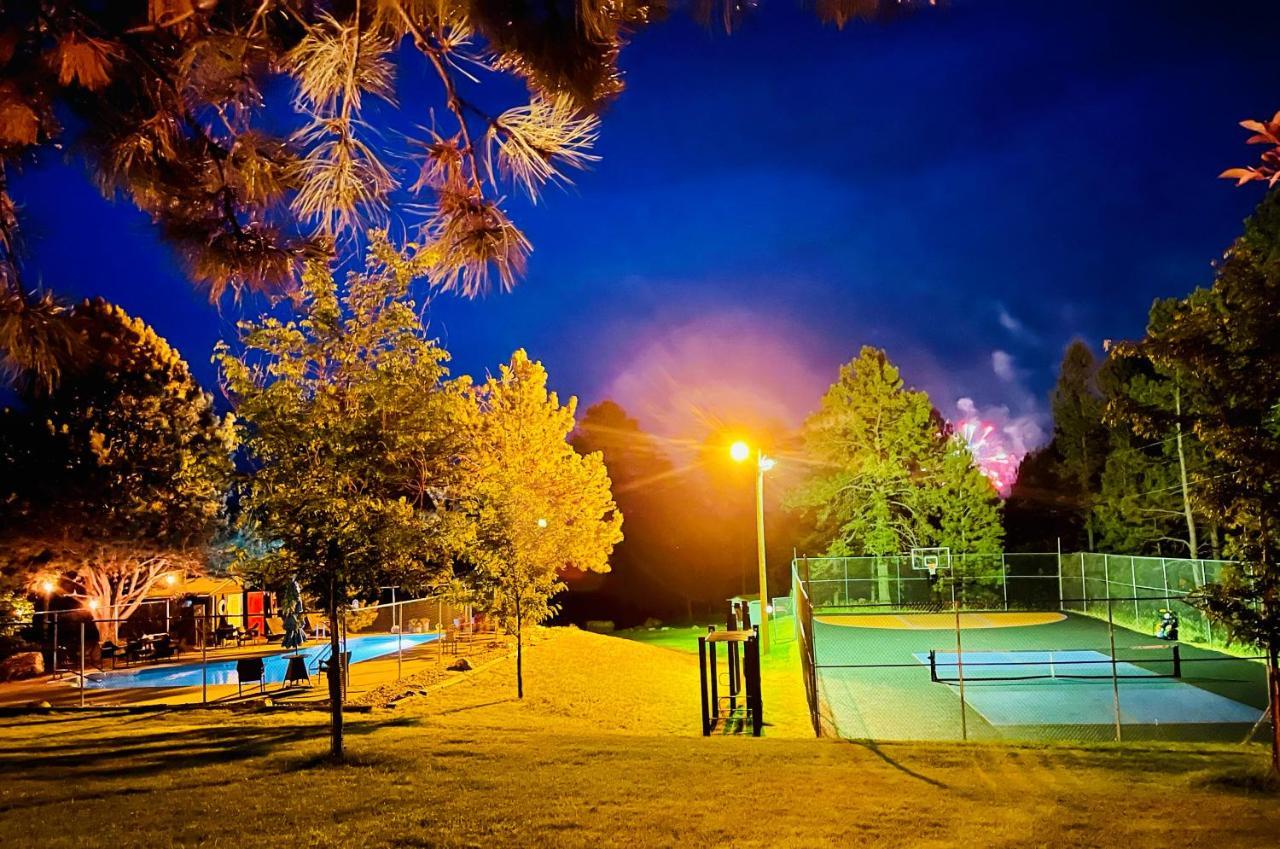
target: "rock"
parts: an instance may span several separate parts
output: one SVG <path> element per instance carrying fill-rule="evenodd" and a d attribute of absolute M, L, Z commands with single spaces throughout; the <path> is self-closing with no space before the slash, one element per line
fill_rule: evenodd
<path fill-rule="evenodd" d="M 25 707 L 33 709 L 49 709 L 52 707 L 51 703 L 46 700 L 36 700 L 26 703 Z"/>
<path fill-rule="evenodd" d="M 41 652 L 20 652 L 0 661 L 0 682 L 9 681 L 32 677 L 43 674 L 45 670 L 43 658 Z"/>
<path fill-rule="evenodd" d="M 470 671 L 474 668 L 469 659 L 464 657 L 459 659 L 449 666 L 447 668 L 451 671 Z"/>

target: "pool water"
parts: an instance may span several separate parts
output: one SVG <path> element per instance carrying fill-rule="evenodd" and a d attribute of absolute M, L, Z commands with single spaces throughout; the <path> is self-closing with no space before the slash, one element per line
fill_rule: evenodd
<path fill-rule="evenodd" d="M 237 684 L 236 660 L 219 659 L 203 665 L 199 662 L 87 674 L 85 689 L 119 689 L 157 687 L 199 687 L 206 682 L 210 685 Z M 347 638 L 347 648 L 351 653 L 351 664 L 396 653 L 399 645 L 406 650 L 439 638 L 439 634 L 405 634 L 352 636 Z M 262 657 L 266 683 L 282 683 L 292 650 Z M 330 643 L 325 642 L 301 648 L 300 653 L 306 657 L 307 670 L 314 676 L 321 659 L 329 657 Z"/>

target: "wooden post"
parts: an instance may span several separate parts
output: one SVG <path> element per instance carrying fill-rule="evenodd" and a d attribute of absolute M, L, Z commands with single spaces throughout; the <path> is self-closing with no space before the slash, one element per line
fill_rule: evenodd
<path fill-rule="evenodd" d="M 711 690 L 711 722 L 713 726 L 719 718 L 719 698 L 717 653 L 715 643 L 709 643 L 709 659 Z M 714 626 L 708 626 L 708 634 L 714 632 Z"/>

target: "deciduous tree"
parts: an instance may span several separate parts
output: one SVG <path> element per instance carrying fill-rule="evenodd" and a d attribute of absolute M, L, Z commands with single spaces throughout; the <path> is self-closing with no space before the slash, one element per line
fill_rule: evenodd
<path fill-rule="evenodd" d="M 241 495 L 243 520 L 254 534 L 273 542 L 271 556 L 277 570 L 291 569 L 307 594 L 322 601 L 329 620 L 332 657 L 340 657 L 339 624 L 341 610 L 357 597 L 376 596 L 380 584 L 395 583 L 417 588 L 447 579 L 450 560 L 471 542 L 470 522 L 458 507 L 462 497 L 464 433 L 468 383 L 446 381 L 446 352 L 429 337 L 408 288 L 422 273 L 421 261 L 407 260 L 375 236 L 366 269 L 347 277 L 341 296 L 326 264 L 314 262 L 304 273 L 299 319 L 285 322 L 269 317 L 243 325 L 240 350 L 221 344 L 216 355 L 243 426 L 243 437 L 252 469 Z M 332 755 L 342 757 L 342 674 L 329 676 Z"/>
<path fill-rule="evenodd" d="M 170 572 L 200 572 L 208 558 L 208 545 L 222 525 L 234 443 L 230 421 L 218 415 L 177 352 L 144 323 L 100 299 L 77 305 L 67 319 L 89 354 L 81 365 L 67 372 L 53 392 L 28 392 L 17 409 L 5 411 L 0 443 L 1 480 L 5 489 L 0 520 L 7 557 L 60 576 L 60 583 L 105 620 L 99 628 L 104 638 L 115 639 L 118 621 L 128 619 L 157 581 Z"/>
<path fill-rule="evenodd" d="M 622 515 L 612 497 L 608 473 L 600 453 L 578 454 L 568 440 L 574 429 L 575 397 L 562 406 L 555 392 L 548 391 L 546 370 L 520 350 L 477 390 L 478 407 L 467 460 L 474 473 L 477 532 L 475 579 L 488 597 L 487 606 L 506 621 L 517 637 L 517 695 L 523 698 L 523 627 L 546 620 L 553 612 L 553 595 L 563 588 L 562 573 L 569 569 L 585 572 L 607 572 L 609 554 L 622 538 Z"/>

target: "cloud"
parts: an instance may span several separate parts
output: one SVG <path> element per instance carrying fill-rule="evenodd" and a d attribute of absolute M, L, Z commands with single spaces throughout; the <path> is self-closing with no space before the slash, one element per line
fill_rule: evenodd
<path fill-rule="evenodd" d="M 1026 332 L 1025 325 L 1008 311 L 1003 305 L 998 305 L 998 319 L 1001 326 L 1015 335 L 1020 335 Z"/>
<path fill-rule="evenodd" d="M 998 349 L 991 352 L 991 363 L 992 371 L 1002 380 L 1009 383 L 1017 381 L 1018 376 L 1013 355 Z"/>

